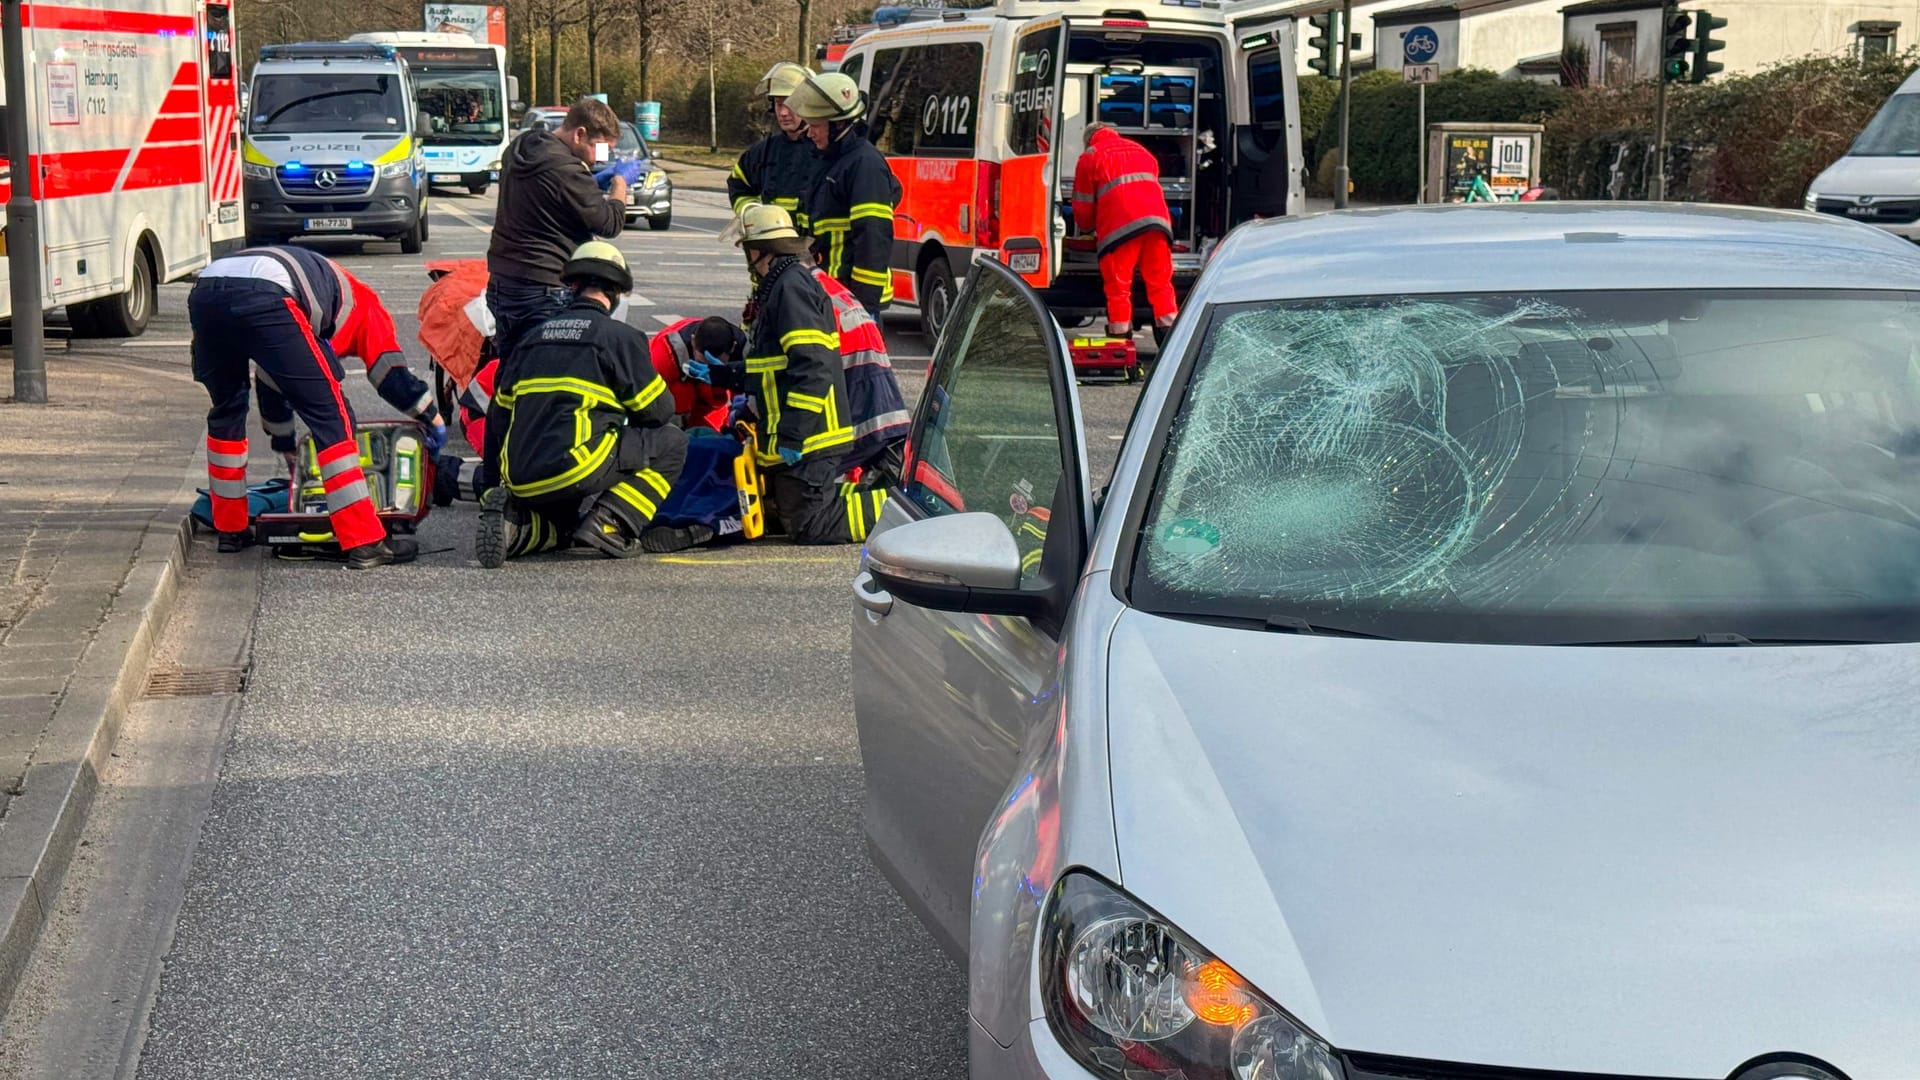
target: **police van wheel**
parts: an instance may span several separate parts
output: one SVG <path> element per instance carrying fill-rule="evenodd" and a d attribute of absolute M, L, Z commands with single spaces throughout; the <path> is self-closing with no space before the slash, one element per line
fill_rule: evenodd
<path fill-rule="evenodd" d="M 957 291 L 951 268 L 944 256 L 938 255 L 923 269 L 918 280 L 916 293 L 919 303 L 923 331 L 930 341 L 936 341 L 951 311 Z"/>
<path fill-rule="evenodd" d="M 427 235 L 426 212 L 423 210 L 412 229 L 400 238 L 400 246 L 402 254 L 413 255 L 420 254 L 423 250 Z"/>

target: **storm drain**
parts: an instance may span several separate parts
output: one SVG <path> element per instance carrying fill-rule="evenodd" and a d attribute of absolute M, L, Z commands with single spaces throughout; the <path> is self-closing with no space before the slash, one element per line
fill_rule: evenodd
<path fill-rule="evenodd" d="M 143 697 L 190 697 L 240 693 L 245 689 L 249 668 L 243 666 L 184 670 L 176 669 L 150 671 Z"/>

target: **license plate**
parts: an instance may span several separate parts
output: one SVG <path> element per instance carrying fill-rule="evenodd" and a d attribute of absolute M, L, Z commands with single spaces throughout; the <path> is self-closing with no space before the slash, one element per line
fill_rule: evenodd
<path fill-rule="evenodd" d="M 461 178 L 459 174 L 447 173 L 434 173 L 431 177 L 432 182 L 439 183 L 452 183 L 459 182 Z"/>
<path fill-rule="evenodd" d="M 1008 259 L 1008 266 L 1014 273 L 1025 274 L 1035 273 L 1040 270 L 1041 258 L 1039 252 L 1021 252 L 1011 254 Z"/>
<path fill-rule="evenodd" d="M 350 218 L 306 218 L 305 228 L 309 231 L 352 231 L 352 222 Z"/>

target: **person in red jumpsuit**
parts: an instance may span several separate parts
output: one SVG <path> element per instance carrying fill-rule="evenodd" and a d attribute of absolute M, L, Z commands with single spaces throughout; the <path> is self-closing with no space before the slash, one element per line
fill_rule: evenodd
<path fill-rule="evenodd" d="M 1171 241 L 1173 233 L 1171 216 L 1160 182 L 1158 160 L 1141 145 L 1120 135 L 1111 123 L 1095 122 L 1085 128 L 1086 147 L 1075 168 L 1073 207 L 1076 228 L 1093 233 L 1106 297 L 1108 335 L 1129 338 L 1133 331 L 1132 283 L 1137 271 L 1143 282 L 1159 336 L 1172 327 L 1179 308 L 1172 281 Z"/>

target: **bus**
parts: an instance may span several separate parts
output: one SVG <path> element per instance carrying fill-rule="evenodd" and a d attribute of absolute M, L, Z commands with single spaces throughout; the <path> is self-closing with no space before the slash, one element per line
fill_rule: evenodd
<path fill-rule="evenodd" d="M 498 176 L 503 153 L 511 135 L 508 119 L 509 109 L 518 96 L 517 78 L 506 73 L 505 47 L 481 43 L 464 34 L 439 32 L 373 32 L 353 34 L 348 41 L 392 45 L 407 63 L 414 82 L 418 108 L 428 115 L 430 129 L 422 141 L 431 184 L 464 187 L 473 195 L 483 195 Z"/>

